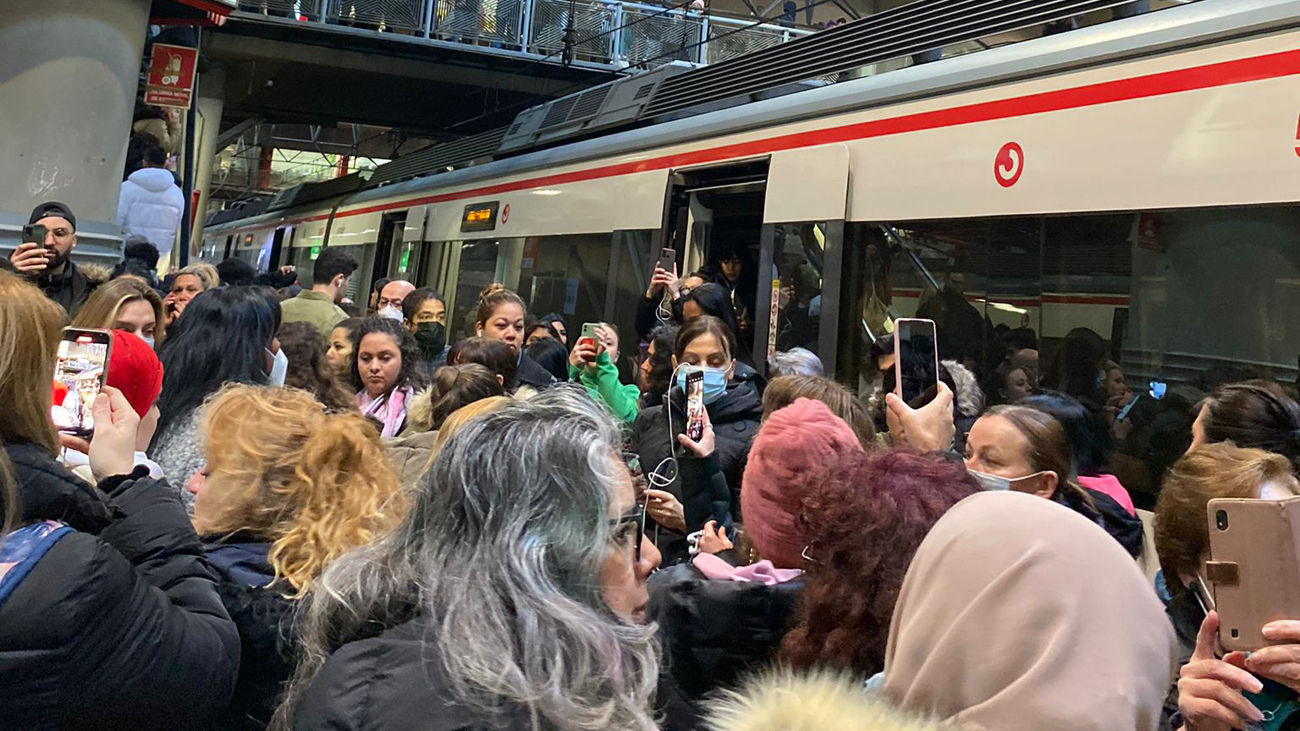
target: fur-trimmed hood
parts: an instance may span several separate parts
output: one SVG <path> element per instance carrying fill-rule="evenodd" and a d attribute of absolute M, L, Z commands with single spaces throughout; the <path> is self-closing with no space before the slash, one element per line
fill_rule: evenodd
<path fill-rule="evenodd" d="M 860 680 L 850 676 L 824 671 L 806 673 L 782 669 L 755 678 L 740 690 L 727 692 L 706 708 L 705 728 L 715 731 L 936 731 L 941 728 L 937 722 L 895 709 L 882 695 L 865 691 Z"/>
<path fill-rule="evenodd" d="M 427 432 L 433 429 L 432 423 L 433 389 L 427 388 L 416 393 L 407 407 L 407 420 L 403 434 L 407 435 L 419 432 Z"/>
<path fill-rule="evenodd" d="M 974 373 L 963 365 L 953 360 L 944 360 L 940 362 L 951 376 L 956 387 L 954 395 L 954 408 L 956 416 L 970 418 L 977 417 L 983 412 L 985 404 L 985 396 Z"/>

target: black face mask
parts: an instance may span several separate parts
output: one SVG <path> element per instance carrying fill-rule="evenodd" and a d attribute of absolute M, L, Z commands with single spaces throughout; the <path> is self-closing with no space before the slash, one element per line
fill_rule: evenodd
<path fill-rule="evenodd" d="M 446 345 L 445 327 L 441 323 L 433 322 L 424 322 L 417 325 L 414 338 L 426 359 L 432 359 L 441 354 Z"/>

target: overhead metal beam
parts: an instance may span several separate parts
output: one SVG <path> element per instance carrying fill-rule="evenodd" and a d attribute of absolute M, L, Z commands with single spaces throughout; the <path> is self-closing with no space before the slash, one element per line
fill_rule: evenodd
<path fill-rule="evenodd" d="M 229 129 L 219 134 L 216 141 L 216 149 L 221 150 L 228 146 L 241 137 L 250 129 L 255 127 L 261 124 L 263 120 L 261 117 L 249 117 L 239 122 Z"/>

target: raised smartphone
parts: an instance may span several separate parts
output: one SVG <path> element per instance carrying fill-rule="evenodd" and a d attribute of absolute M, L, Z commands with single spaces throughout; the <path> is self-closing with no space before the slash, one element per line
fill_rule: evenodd
<path fill-rule="evenodd" d="M 703 400 L 703 385 L 704 373 L 702 369 L 692 366 L 682 366 L 685 373 L 686 418 L 685 434 L 692 440 L 699 441 L 703 436 L 705 408 Z"/>
<path fill-rule="evenodd" d="M 47 237 L 48 229 L 44 225 L 31 224 L 23 225 L 21 243 L 34 243 L 44 245 Z"/>
<path fill-rule="evenodd" d="M 586 342 L 595 350 L 598 346 L 598 339 L 596 331 L 601 323 L 592 323 L 583 323 L 577 345 Z"/>
<path fill-rule="evenodd" d="M 904 318 L 895 321 L 894 340 L 894 351 L 896 355 L 896 369 L 895 394 L 913 408 L 919 408 L 934 400 L 938 391 L 938 357 L 935 325 L 932 320 Z"/>
<path fill-rule="evenodd" d="M 676 253 L 675 249 L 669 248 L 662 248 L 657 262 L 656 266 L 661 269 L 668 272 L 673 272 L 676 258 Z"/>
<path fill-rule="evenodd" d="M 1270 644 L 1262 635 L 1262 626 L 1274 621 L 1300 619 L 1300 561 L 1296 555 L 1300 545 L 1300 496 L 1279 500 L 1221 498 L 1208 501 L 1207 514 L 1211 558 L 1206 566 L 1206 577 L 1213 587 L 1214 603 L 1220 615 L 1219 644 L 1228 651 L 1254 651 Z"/>
<path fill-rule="evenodd" d="M 59 345 L 55 370 L 55 393 L 63 396 L 52 405 L 51 415 L 57 429 L 62 432 L 88 438 L 93 434 L 94 424 L 92 405 L 105 383 L 112 336 L 108 330 L 65 328 Z"/>

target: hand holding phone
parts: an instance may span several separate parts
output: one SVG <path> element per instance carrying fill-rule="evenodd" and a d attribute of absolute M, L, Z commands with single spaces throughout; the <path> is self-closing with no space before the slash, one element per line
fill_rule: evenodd
<path fill-rule="evenodd" d="M 703 438 L 705 429 L 706 412 L 703 400 L 703 387 L 704 373 L 703 369 L 697 366 L 682 365 L 685 375 L 686 423 L 684 435 L 693 441 L 698 442 Z"/>
<path fill-rule="evenodd" d="M 121 391 L 110 386 L 105 386 L 102 392 L 96 396 L 92 405 L 96 426 L 94 436 L 90 439 L 88 455 L 92 473 L 98 481 L 114 476 L 128 474 L 135 468 L 134 455 L 140 418 Z"/>
<path fill-rule="evenodd" d="M 22 242 L 15 248 L 10 257 L 10 262 L 18 272 L 29 273 L 37 273 L 45 270 L 48 266 L 48 252 L 45 247 L 45 241 L 49 232 L 45 226 L 33 224 L 23 225 L 22 236 Z"/>
<path fill-rule="evenodd" d="M 1300 543 L 1295 531 L 1300 525 L 1300 496 L 1279 500 L 1224 498 L 1208 501 L 1207 514 L 1211 558 L 1205 565 L 1206 578 L 1213 587 L 1213 608 L 1217 609 L 1221 621 L 1219 643 L 1227 650 L 1250 652 L 1289 640 L 1282 637 L 1271 637 L 1263 631 L 1267 624 L 1300 619 Z"/>
<path fill-rule="evenodd" d="M 895 322 L 894 343 L 896 379 L 895 384 L 895 394 L 912 409 L 919 409 L 934 400 L 938 392 L 938 355 L 935 323 L 931 320 L 903 318 Z"/>
<path fill-rule="evenodd" d="M 688 433 L 678 434 L 678 441 L 698 457 L 707 458 L 716 451 L 716 440 L 714 431 L 711 426 L 707 410 L 703 405 L 701 397 L 700 409 L 696 412 L 698 416 L 700 437 L 692 438 L 689 433 L 690 421 L 688 416 Z"/>
<path fill-rule="evenodd" d="M 95 424 L 93 406 L 95 398 L 105 386 L 112 336 L 108 330 L 64 328 L 58 351 L 54 376 L 56 383 L 62 385 L 55 390 L 62 396 L 60 402 L 52 404 L 51 415 L 57 430 L 76 436 L 88 437 L 93 433 Z"/>

